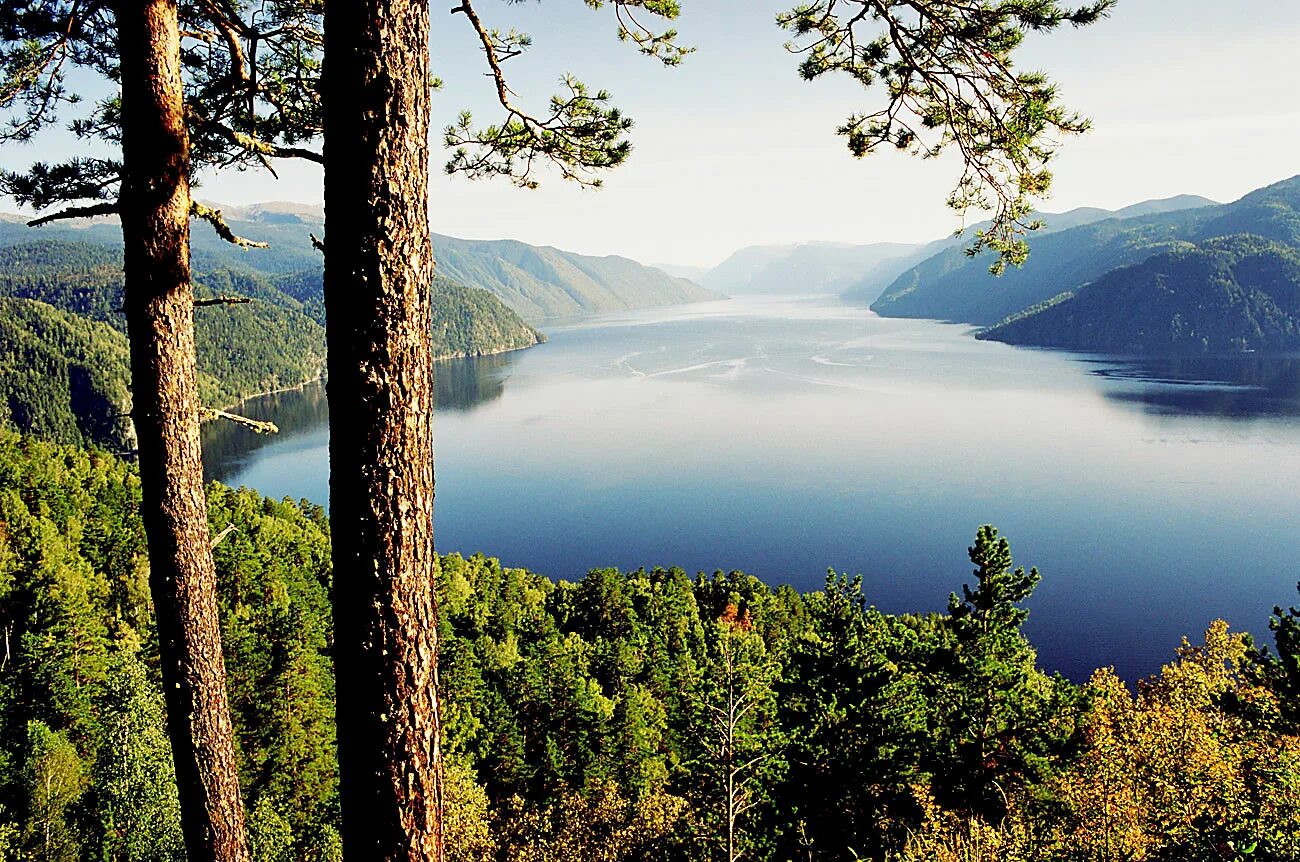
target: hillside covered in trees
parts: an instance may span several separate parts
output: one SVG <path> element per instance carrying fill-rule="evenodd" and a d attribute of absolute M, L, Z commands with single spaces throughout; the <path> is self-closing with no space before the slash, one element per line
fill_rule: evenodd
<path fill-rule="evenodd" d="M 1103 352 L 1212 352 L 1254 350 L 1286 351 L 1300 348 L 1300 250 L 1249 235 L 1237 235 L 1169 250 L 1134 265 L 1114 270 L 1092 283 L 1030 309 L 978 334 L 978 338 L 1015 344 Z"/>
<path fill-rule="evenodd" d="M 533 322 L 545 318 L 693 302 L 720 298 L 719 294 L 624 257 L 582 255 L 554 248 L 534 246 L 512 240 L 471 240 L 433 235 L 437 274 L 457 283 L 487 290 L 514 312 Z M 304 302 L 318 302 L 322 289 L 320 252 L 312 246 L 310 236 L 323 232 L 323 216 L 318 208 L 290 205 L 270 204 L 222 209 L 234 233 L 269 244 L 268 248 L 236 248 L 218 237 L 206 225 L 196 225 L 191 238 L 195 272 L 232 271 L 255 272 L 274 284 L 292 285 L 291 292 Z M 29 242 L 38 237 L 118 250 L 122 242 L 117 224 L 107 220 L 82 221 L 40 228 L 39 234 L 11 217 L 0 217 L 0 245 Z"/>
<path fill-rule="evenodd" d="M 1161 255 L 1228 236 L 1247 234 L 1294 249 L 1300 248 L 1300 176 L 1258 190 L 1231 204 L 1183 208 L 1122 218 L 1110 218 L 1032 237 L 1032 253 L 1023 268 L 1010 268 L 999 278 L 988 277 L 989 255 L 968 257 L 960 245 L 933 257 L 899 277 L 871 307 L 883 316 L 930 318 L 991 326 L 1097 281 L 1118 268 L 1134 266 Z M 1181 304 L 1177 310 L 1184 318 L 1196 315 L 1196 308 Z M 1159 350 L 1159 338 L 1143 341 L 1143 349 Z M 1189 299 L 1197 294 L 1191 283 L 1178 296 Z M 1102 326 L 1101 318 L 1091 318 L 1088 326 Z M 1172 316 L 1161 325 L 1178 327 Z M 1135 313 L 1151 313 L 1150 307 Z M 1075 306 L 1077 316 L 1084 307 Z"/>
<path fill-rule="evenodd" d="M 1080 686 L 1042 671 L 1020 629 L 1039 574 L 1014 567 L 1006 541 L 986 527 L 970 550 L 975 573 L 954 572 L 948 613 L 893 616 L 873 609 L 860 581 L 832 575 L 823 590 L 803 594 L 734 572 L 693 577 L 679 570 L 594 571 L 579 584 L 554 581 L 483 558 L 443 557 L 440 578 L 449 858 L 453 862 L 715 860 L 728 844 L 749 859 L 1051 860 L 1300 859 L 1300 612 L 1281 612 L 1273 621 L 1276 654 L 1257 651 L 1247 637 L 1216 622 L 1201 643 L 1182 645 L 1160 673 L 1131 690 L 1105 669 Z M 0 618 L 6 645 L 0 676 L 0 858 L 66 862 L 96 858 L 161 862 L 182 859 L 176 795 L 162 713 L 137 478 L 132 468 L 110 456 L 0 431 Z M 338 859 L 338 786 L 334 747 L 328 520 L 320 508 L 211 485 L 208 502 L 213 533 L 235 527 L 215 549 L 229 686 L 256 862 Z"/>
<path fill-rule="evenodd" d="M 128 407 L 129 362 L 122 302 L 121 253 L 109 247 L 85 241 L 42 239 L 0 247 L 0 324 L 7 336 L 0 350 L 4 399 L 0 412 L 15 428 L 47 434 L 68 443 L 96 443 L 120 449 L 131 447 L 130 425 L 120 419 Z M 196 309 L 196 341 L 200 391 L 207 405 L 226 408 L 253 394 L 294 386 L 321 376 L 325 361 L 324 313 L 318 272 L 271 276 L 249 270 L 222 268 L 197 274 L 199 300 L 232 297 L 248 299 L 247 303 L 206 305 Z M 433 350 L 439 358 L 484 355 L 536 345 L 545 339 L 489 293 L 439 277 L 434 284 Z"/>

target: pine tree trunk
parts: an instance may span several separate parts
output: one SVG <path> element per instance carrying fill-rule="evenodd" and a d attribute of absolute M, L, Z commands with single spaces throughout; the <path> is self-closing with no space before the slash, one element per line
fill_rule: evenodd
<path fill-rule="evenodd" d="M 432 426 L 433 382 L 430 337 L 432 254 L 428 224 L 429 24 L 427 4 L 418 0 L 326 0 L 323 96 L 325 112 L 325 296 L 327 317 L 337 709 L 344 855 L 349 862 L 441 861 L 439 713 L 437 698 L 437 618 L 433 532 L 434 475 Z"/>
<path fill-rule="evenodd" d="M 150 555 L 150 583 L 156 612 L 168 726 L 175 764 L 184 834 L 189 862 L 248 862 L 248 855 L 221 645 L 215 574 L 202 473 L 189 247 L 188 137 L 184 117 L 176 0 L 123 0 L 115 6 L 121 59 L 123 182 L 120 204 L 124 243 L 125 295 L 133 385 L 133 414 L 138 437 L 143 519 Z"/>

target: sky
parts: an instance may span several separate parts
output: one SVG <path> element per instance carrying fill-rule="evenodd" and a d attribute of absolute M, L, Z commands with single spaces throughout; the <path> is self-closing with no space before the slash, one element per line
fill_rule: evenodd
<path fill-rule="evenodd" d="M 857 243 L 930 240 L 950 233 L 960 222 L 943 203 L 960 170 L 951 158 L 925 161 L 890 152 L 854 160 L 834 130 L 847 115 L 879 107 L 881 94 L 844 80 L 802 81 L 774 18 L 791 0 L 682 0 L 681 41 L 698 49 L 678 68 L 665 68 L 616 40 L 612 9 L 592 10 L 576 0 L 517 3 L 479 0 L 476 8 L 489 26 L 530 32 L 534 48 L 505 67 L 522 104 L 543 107 L 565 71 L 612 93 L 615 102 L 635 120 L 632 159 L 605 177 L 602 190 L 585 190 L 547 173 L 537 191 L 518 190 L 504 180 L 472 181 L 440 173 L 447 156 L 435 134 L 430 219 L 435 232 L 470 238 L 510 238 L 592 254 L 622 254 L 644 262 L 711 266 L 742 246 L 817 241 Z M 1295 52 L 1300 42 L 1300 1 L 1285 0 L 1121 0 L 1112 17 L 1092 27 L 1031 36 L 1018 55 L 1020 67 L 1048 70 L 1067 105 L 1093 118 L 1093 132 L 1068 139 L 1053 164 L 1054 191 L 1041 209 L 1058 212 L 1080 206 L 1115 207 L 1188 192 L 1227 202 L 1259 187 L 1300 173 L 1300 101 L 1295 92 Z M 446 14 L 451 4 L 433 4 L 433 70 L 445 83 L 434 99 L 436 130 L 468 107 L 482 122 L 499 118 L 473 33 L 463 17 Z M 256 171 L 202 177 L 201 197 L 234 205 L 274 200 L 320 203 L 320 171 L 307 163 L 280 164 L 278 181 Z M 0 149 L 0 163 L 11 167 L 77 150 L 66 134 L 45 133 L 33 146 Z"/>

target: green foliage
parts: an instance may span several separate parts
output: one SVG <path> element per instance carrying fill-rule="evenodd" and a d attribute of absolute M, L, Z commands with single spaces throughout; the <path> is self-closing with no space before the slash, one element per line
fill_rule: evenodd
<path fill-rule="evenodd" d="M 105 741 L 100 747 L 93 775 L 94 794 L 90 809 L 100 833 L 97 837 L 105 857 L 124 862 L 184 862 L 185 857 L 173 763 L 166 728 L 162 696 L 150 670 L 136 654 L 123 653 L 114 657 L 115 664 L 108 669 L 106 687 Z"/>
<path fill-rule="evenodd" d="M 451 862 L 792 860 L 922 859 L 933 860 L 1213 860 L 1227 846 L 1243 858 L 1300 861 L 1300 741 L 1294 722 L 1295 611 L 1275 619 L 1282 665 L 1252 653 L 1243 637 L 1212 626 L 1204 647 L 1184 645 L 1177 662 L 1133 692 L 1104 671 L 1082 688 L 1042 673 L 1020 629 L 1038 574 L 1014 567 L 1007 541 L 986 526 L 970 548 L 976 575 L 943 615 L 889 615 L 869 606 L 859 580 L 832 575 L 823 590 L 802 594 L 735 572 L 689 578 L 682 570 L 594 571 L 580 583 L 554 582 L 484 557 L 442 557 L 439 580 L 449 854 Z M 158 679 L 136 475 L 115 458 L 0 432 L 0 859 L 178 860 L 184 858 Z M 256 860 L 339 862 L 338 795 L 334 748 L 328 521 L 321 508 L 213 485 L 208 489 L 212 531 L 235 527 L 215 549 L 230 692 Z"/>
<path fill-rule="evenodd" d="M 1300 607 L 1285 608 L 1277 606 L 1269 623 L 1274 643 L 1274 650 L 1265 648 L 1251 652 L 1248 657 L 1248 669 L 1253 678 L 1276 693 L 1278 701 L 1278 717 L 1283 727 L 1294 733 L 1300 733 Z"/>
<path fill-rule="evenodd" d="M 1007 799 L 1050 777 L 1052 761 L 1069 742 L 1075 728 L 1069 716 L 1074 712 L 1073 693 L 1064 679 L 1047 677 L 1036 667 L 1036 654 L 1020 630 L 1029 612 L 1019 605 L 1030 597 L 1041 577 L 1036 569 L 1013 568 L 1010 545 L 993 526 L 981 527 L 969 552 L 978 585 L 963 585 L 963 598 L 951 595 L 948 610 L 954 636 L 946 698 L 942 698 L 941 744 L 954 756 L 944 765 L 943 786 L 935 788 L 936 798 L 954 808 L 967 808 L 995 821 L 1006 813 Z"/>
<path fill-rule="evenodd" d="M 194 174 L 215 166 L 269 166 L 269 156 L 296 156 L 320 161 L 320 157 L 295 145 L 318 136 L 321 125 L 317 95 L 322 41 L 319 3 L 308 0 L 272 0 L 256 4 L 232 0 L 221 3 L 180 3 L 181 68 L 186 94 L 190 162 Z M 61 111 L 81 101 L 75 90 L 66 86 L 66 76 L 76 68 L 114 84 L 120 80 L 115 20 L 110 4 L 72 0 L 35 0 L 0 12 L 0 104 L 8 121 L 0 132 L 0 140 L 27 140 L 40 129 L 59 123 Z M 67 128 L 90 147 L 113 154 L 106 158 L 75 157 L 56 164 L 37 162 L 25 172 L 0 171 L 0 191 L 39 210 L 66 203 L 90 202 L 93 213 L 113 212 L 120 189 L 121 101 L 115 91 L 73 118 Z"/>
<path fill-rule="evenodd" d="M 129 419 L 129 358 L 122 307 L 121 256 L 110 247 L 59 238 L 0 247 L 0 393 L 0 423 L 67 443 L 102 445 L 125 451 L 134 446 Z M 197 308 L 196 337 L 200 391 L 206 405 L 226 408 L 253 394 L 294 386 L 321 376 L 326 361 L 320 271 L 283 275 L 275 279 L 251 270 L 226 267 L 198 275 L 197 297 L 242 297 L 253 302 Z M 438 357 L 485 355 L 538 344 L 545 338 L 487 292 L 437 278 L 433 298 L 433 349 Z"/>
<path fill-rule="evenodd" d="M 171 756 L 165 731 L 136 474 L 124 464 L 103 454 L 67 448 L 0 430 L 0 700 L 0 806 L 15 815 L 25 858 L 54 859 L 183 860 Z M 338 810 L 330 659 L 328 527 L 320 507 L 265 500 L 254 493 L 212 487 L 210 494 L 213 527 L 236 526 L 216 551 L 229 679 L 245 785 L 256 821 L 261 858 L 332 859 Z"/>
<path fill-rule="evenodd" d="M 1086 132 L 1090 122 L 1060 104 L 1055 86 L 1042 72 L 1014 70 L 1014 55 L 1028 31 L 1050 31 L 1063 25 L 1084 26 L 1098 21 L 1113 8 L 1117 0 L 1097 0 L 1075 8 L 1053 0 L 925 0 L 919 3 L 914 0 L 817 0 L 803 3 L 776 17 L 778 25 L 794 34 L 786 49 L 803 56 L 798 71 L 808 81 L 830 73 L 844 74 L 868 88 L 880 82 L 889 100 L 876 111 L 851 116 L 838 130 L 858 158 L 887 146 L 932 159 L 950 147 L 961 154 L 964 171 L 947 202 L 963 216 L 972 207 L 993 212 L 992 225 L 978 232 L 969 253 L 973 257 L 986 248 L 998 255 L 990 269 L 1000 275 L 1008 264 L 1022 265 L 1029 251 L 1022 234 L 1039 226 L 1028 219 L 1032 198 L 1046 196 L 1052 180 L 1047 165 L 1057 146 L 1056 135 Z"/>
<path fill-rule="evenodd" d="M 551 164 L 564 179 L 597 188 L 602 182 L 592 174 L 621 165 L 632 152 L 627 135 L 634 123 L 610 102 L 610 94 L 605 90 L 593 91 L 569 73 L 561 78 L 562 91 L 550 99 L 546 112 L 531 113 L 517 105 L 501 64 L 525 52 L 533 44 L 530 36 L 512 29 L 506 32 L 485 25 L 470 0 L 464 0 L 451 11 L 463 15 L 475 32 L 505 116 L 500 122 L 476 129 L 472 114 L 465 110 L 444 132 L 444 143 L 454 151 L 444 170 L 449 174 L 461 173 L 472 179 L 497 176 L 508 178 L 517 187 L 533 189 L 540 185 L 534 173 L 537 164 Z M 640 52 L 669 66 L 678 64 L 691 49 L 677 45 L 675 30 L 660 31 L 646 27 L 636 15 L 640 11 L 664 20 L 673 20 L 681 13 L 677 0 L 607 0 L 584 0 L 594 10 L 610 5 L 617 19 L 619 40 L 632 42 Z"/>
<path fill-rule="evenodd" d="M 106 325 L 70 314 L 35 300 L 0 297 L 0 422 L 22 431 L 70 443 L 106 445 L 122 450 L 131 448 L 133 442 L 129 418 L 129 355 L 124 336 Z"/>
<path fill-rule="evenodd" d="M 1261 350 L 1285 351 L 1300 348 L 1300 250 L 1250 235 L 1234 235 L 1157 254 L 1139 264 L 1114 270 L 1091 284 L 1018 314 L 979 334 L 980 338 L 1008 343 L 1104 352 L 1162 353 Z"/>

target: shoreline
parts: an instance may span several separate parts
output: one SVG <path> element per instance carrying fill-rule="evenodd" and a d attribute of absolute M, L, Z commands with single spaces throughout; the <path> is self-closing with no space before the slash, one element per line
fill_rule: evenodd
<path fill-rule="evenodd" d="M 232 403 L 225 404 L 216 409 L 231 412 L 253 399 L 295 391 L 301 391 L 310 385 L 325 381 L 326 377 L 326 369 L 322 368 L 318 374 L 295 384 L 249 394 Z M 472 354 L 444 354 L 433 357 L 432 361 L 436 363 L 456 360 L 473 359 L 525 350 L 545 344 L 545 338 L 528 345 L 504 348 Z M 210 416 L 201 420 L 201 424 L 216 421 L 221 417 Z"/>

